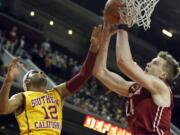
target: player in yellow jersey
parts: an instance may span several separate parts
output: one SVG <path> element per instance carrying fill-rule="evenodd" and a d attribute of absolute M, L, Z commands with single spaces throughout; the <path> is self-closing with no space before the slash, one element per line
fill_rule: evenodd
<path fill-rule="evenodd" d="M 9 98 L 9 94 L 11 87 L 13 81 L 20 72 L 20 69 L 22 66 L 19 61 L 19 58 L 14 59 L 9 66 L 8 71 L 2 86 L 0 93 L 0 114 L 4 114 L 15 113 L 15 115 L 19 125 L 21 135 L 58 135 L 61 133 L 62 123 L 62 106 L 64 98 L 75 93 L 87 80 L 91 75 L 94 64 L 99 47 L 96 39 L 98 32 L 97 27 L 95 27 L 92 33 L 91 38 L 91 45 L 89 51 L 81 69 L 78 74 L 74 76 L 69 80 L 55 87 L 50 90 L 46 90 L 47 81 L 46 76 L 43 72 L 32 70 L 26 73 L 23 79 L 23 84 L 24 92 L 16 94 Z"/>

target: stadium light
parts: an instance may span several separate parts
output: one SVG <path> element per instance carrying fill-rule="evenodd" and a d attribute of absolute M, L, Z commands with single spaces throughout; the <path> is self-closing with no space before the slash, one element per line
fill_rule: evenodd
<path fill-rule="evenodd" d="M 70 28 L 68 31 L 69 36 L 70 35 L 74 34 L 73 33 L 73 32 Z"/>
<path fill-rule="evenodd" d="M 35 12 L 34 11 L 30 11 L 30 16 L 33 16 L 31 17 L 35 16 Z"/>
<path fill-rule="evenodd" d="M 50 20 L 49 23 L 50 26 L 53 26 L 54 25 L 54 21 L 52 20 Z"/>
<path fill-rule="evenodd" d="M 171 38 L 173 35 L 173 34 L 165 29 L 163 29 L 162 32 L 163 34 Z"/>

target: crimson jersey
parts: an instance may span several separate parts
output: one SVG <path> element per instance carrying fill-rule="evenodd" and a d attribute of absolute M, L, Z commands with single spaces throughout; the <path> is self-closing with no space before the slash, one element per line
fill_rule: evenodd
<path fill-rule="evenodd" d="M 132 135 L 171 135 L 170 131 L 170 127 L 172 111 L 173 106 L 172 95 L 171 91 L 170 89 L 171 97 L 171 106 L 169 107 L 162 107 L 155 104 L 150 93 L 144 88 L 140 86 L 136 83 L 131 86 L 129 92 L 131 93 L 130 94 L 127 106 L 126 111 L 128 117 L 128 121 L 130 130 L 132 133 Z"/>

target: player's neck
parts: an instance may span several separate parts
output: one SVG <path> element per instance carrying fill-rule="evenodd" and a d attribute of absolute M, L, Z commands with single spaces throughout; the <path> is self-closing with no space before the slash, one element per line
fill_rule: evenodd
<path fill-rule="evenodd" d="M 45 88 L 32 88 L 30 89 L 29 90 L 29 91 L 40 92 L 45 92 L 46 91 Z"/>

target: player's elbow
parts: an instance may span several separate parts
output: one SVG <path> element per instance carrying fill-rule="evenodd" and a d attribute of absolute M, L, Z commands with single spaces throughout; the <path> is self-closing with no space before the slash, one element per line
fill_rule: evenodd
<path fill-rule="evenodd" d="M 104 75 L 105 69 L 100 69 L 102 70 L 93 70 L 93 75 L 98 79 L 102 78 Z"/>
<path fill-rule="evenodd" d="M 116 64 L 118 65 L 116 66 L 120 69 L 126 68 L 126 67 L 131 65 L 132 60 L 120 59 L 119 59 Z"/>
<path fill-rule="evenodd" d="M 118 59 L 116 63 L 118 68 L 120 69 L 124 67 L 126 63 L 126 61 L 122 59 Z"/>
<path fill-rule="evenodd" d="M 96 67 L 94 67 L 92 72 L 93 76 L 97 77 L 98 75 L 99 77 L 100 73 L 101 69 Z"/>
<path fill-rule="evenodd" d="M 95 78 L 98 72 L 98 70 L 94 68 L 92 72 L 93 76 L 95 76 Z"/>

